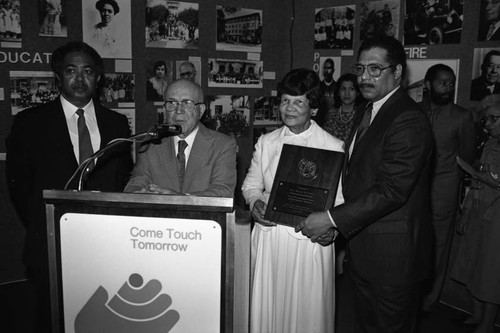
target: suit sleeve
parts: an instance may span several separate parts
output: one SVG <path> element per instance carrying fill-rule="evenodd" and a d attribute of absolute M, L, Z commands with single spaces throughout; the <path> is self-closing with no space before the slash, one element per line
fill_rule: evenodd
<path fill-rule="evenodd" d="M 340 232 L 348 239 L 368 225 L 394 212 L 403 206 L 408 200 L 425 167 L 429 164 L 432 151 L 432 133 L 428 121 L 422 112 L 401 112 L 393 121 L 382 138 L 380 163 L 368 162 L 369 156 L 376 152 L 367 152 L 361 170 L 352 175 L 360 178 L 355 180 L 358 185 L 357 192 L 346 195 L 346 203 L 330 209 L 330 213 Z M 364 183 L 368 186 L 359 185 Z"/>
<path fill-rule="evenodd" d="M 225 138 L 216 143 L 222 145 L 221 149 L 214 150 L 218 155 L 215 159 L 215 164 L 212 171 L 209 187 L 202 191 L 193 192 L 189 194 L 200 196 L 227 197 L 234 197 L 234 190 L 236 186 L 236 180 L 237 176 L 236 171 L 236 142 L 234 138 L 229 138 L 223 137 Z"/>
<path fill-rule="evenodd" d="M 119 147 L 119 162 L 117 176 L 117 188 L 114 190 L 122 192 L 130 177 L 133 166 L 133 162 L 131 148 L 131 144 L 121 144 Z M 131 132 L 127 117 L 122 114 L 120 125 L 120 133 L 118 133 L 118 138 L 128 138 L 131 136 Z"/>
<path fill-rule="evenodd" d="M 152 180 L 151 167 L 150 156 L 153 152 L 149 150 L 152 146 L 152 144 L 148 144 L 147 146 L 141 147 L 141 151 L 137 155 L 137 160 L 132 172 L 132 174 L 125 187 L 124 192 L 134 192 L 138 191 L 142 189 L 153 182 Z"/>

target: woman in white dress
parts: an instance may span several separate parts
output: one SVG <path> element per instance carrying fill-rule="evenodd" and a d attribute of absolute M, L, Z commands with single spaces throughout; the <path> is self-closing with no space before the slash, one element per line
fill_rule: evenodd
<path fill-rule="evenodd" d="M 343 151 L 343 142 L 321 129 L 317 123 L 310 118 L 318 112 L 320 79 L 311 69 L 295 69 L 288 73 L 280 83 L 278 89 L 281 97 L 279 109 L 284 126 L 270 133 L 262 135 L 258 140 L 249 171 L 242 186 L 243 195 L 250 206 L 252 216 L 256 223 L 252 231 L 251 248 L 251 307 L 250 330 L 255 333 L 334 333 L 335 297 L 335 256 L 333 244 L 334 234 L 326 235 L 314 243 L 300 233 L 296 233 L 293 228 L 265 220 L 264 215 L 278 164 L 283 144 L 290 144 L 337 151 Z M 335 202 L 336 206 L 344 201 L 339 187 Z"/>

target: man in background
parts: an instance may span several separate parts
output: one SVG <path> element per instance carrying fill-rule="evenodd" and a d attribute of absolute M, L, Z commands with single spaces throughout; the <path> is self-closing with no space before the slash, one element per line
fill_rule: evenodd
<path fill-rule="evenodd" d="M 481 101 L 485 97 L 494 94 L 500 94 L 500 83 L 496 81 L 498 81 L 500 70 L 500 50 L 490 50 L 485 56 L 482 63 L 481 68 L 481 76 L 477 78 L 472 80 L 471 85 L 471 90 L 470 99 L 476 101 Z"/>
<path fill-rule="evenodd" d="M 154 71 L 155 75 L 149 79 L 146 83 L 146 101 L 163 101 L 163 96 L 166 90 L 168 85 L 167 76 L 167 66 L 165 61 L 161 60 L 154 63 Z"/>
<path fill-rule="evenodd" d="M 320 104 L 317 116 L 313 118 L 318 124 L 322 125 L 325 119 L 324 119 L 326 115 L 330 109 L 334 108 L 335 100 L 334 93 L 336 82 L 333 77 L 335 70 L 335 64 L 332 58 L 326 58 L 323 64 L 323 79 L 320 84 L 320 91 L 321 95 Z"/>
<path fill-rule="evenodd" d="M 392 37 L 381 36 L 365 40 L 360 47 L 357 64 L 353 65 L 353 72 L 358 78 L 358 83 L 363 97 L 370 102 L 365 111 L 358 113 L 350 137 L 346 143 L 346 161 L 342 176 L 342 185 L 345 202 L 324 212 L 312 213 L 295 228 L 314 241 L 326 242 L 325 237 L 335 229 L 348 240 L 348 268 L 354 289 L 355 332 L 386 332 L 415 333 L 421 285 L 430 273 L 432 248 L 432 226 L 430 212 L 429 185 L 429 175 L 433 146 L 432 132 L 427 118 L 420 108 L 400 86 L 406 71 L 406 55 L 402 44 Z"/>
<path fill-rule="evenodd" d="M 460 157 L 468 163 L 472 164 L 476 153 L 475 128 L 471 112 L 453 103 L 455 92 L 456 77 L 452 69 L 444 64 L 437 64 L 432 66 L 427 70 L 424 80 L 424 84 L 427 91 L 427 95 L 420 105 L 429 118 L 434 138 L 434 151 L 431 175 L 431 206 L 435 240 L 434 265 L 434 273 L 429 292 L 424 299 L 423 309 L 429 311 L 437 304 L 446 278 L 456 216 L 461 196 L 463 173 L 457 164 L 456 157 Z"/>
<path fill-rule="evenodd" d="M 193 82 L 197 83 L 196 80 L 197 71 L 193 63 L 188 61 L 182 62 L 179 68 L 179 73 L 180 78 L 185 79 L 191 80 Z"/>
<path fill-rule="evenodd" d="M 500 1 L 496 0 L 482 0 L 482 6 L 484 6 L 483 13 L 481 16 L 481 22 L 486 22 L 486 24 L 480 26 L 478 37 L 479 41 L 500 41 Z"/>
<path fill-rule="evenodd" d="M 37 294 L 37 332 L 50 332 L 50 308 L 46 220 L 42 192 L 45 188 L 62 190 L 80 164 L 92 154 L 116 138 L 127 138 L 131 135 L 127 118 L 98 104 L 96 90 L 104 70 L 103 62 L 99 54 L 88 45 L 82 42 L 75 41 L 65 44 L 52 53 L 51 65 L 60 88 L 60 97 L 53 101 L 18 113 L 14 119 L 11 132 L 6 141 L 7 154 L 6 169 L 8 187 L 12 202 L 26 230 L 24 257 L 28 278 L 34 282 Z M 121 192 L 124 188 L 132 168 L 132 159 L 129 145 L 125 144 L 117 147 L 98 159 L 89 174 L 83 188 L 89 190 Z M 69 189 L 77 189 L 77 181 L 69 183 Z"/>
<path fill-rule="evenodd" d="M 150 144 L 138 154 L 137 161 L 131 178 L 124 191 L 129 192 L 186 195 L 233 197 L 236 181 L 236 143 L 234 139 L 224 134 L 206 128 L 199 120 L 207 107 L 203 104 L 204 95 L 201 87 L 192 81 L 185 79 L 181 79 L 171 83 L 168 87 L 165 96 L 165 106 L 168 124 L 181 125 L 182 133 L 174 137 L 163 138 L 160 144 Z"/>

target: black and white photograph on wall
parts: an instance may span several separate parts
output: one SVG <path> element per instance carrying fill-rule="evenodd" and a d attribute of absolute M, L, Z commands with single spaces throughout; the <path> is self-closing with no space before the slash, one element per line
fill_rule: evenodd
<path fill-rule="evenodd" d="M 470 100 L 475 101 L 481 101 L 486 98 L 491 99 L 490 95 L 500 95 L 500 48 L 475 48 L 474 53 L 472 69 L 472 78 L 471 85 Z"/>
<path fill-rule="evenodd" d="M 59 96 L 59 90 L 54 73 L 50 71 L 9 71 L 10 83 L 10 92 L 11 108 L 12 116 L 27 108 L 33 107 L 53 100 Z"/>
<path fill-rule="evenodd" d="M 21 42 L 21 19 L 20 0 L 4 0 L 0 2 L 0 41 L 5 42 Z M 1 47 L 5 46 L 3 43 Z"/>
<path fill-rule="evenodd" d="M 282 123 L 281 116 L 279 110 L 280 98 L 276 96 L 263 96 L 254 98 L 253 113 L 253 126 L 266 125 L 281 125 Z"/>
<path fill-rule="evenodd" d="M 336 84 L 341 74 L 341 57 L 320 57 L 319 71 L 320 83 L 320 95 L 321 93 L 319 111 L 313 119 L 321 125 L 322 125 L 329 110 L 335 108 L 335 93 L 334 93 Z"/>
<path fill-rule="evenodd" d="M 82 0 L 82 19 L 83 41 L 90 45 L 104 58 L 122 58 L 131 59 L 131 0 Z"/>
<path fill-rule="evenodd" d="M 200 85 L 201 81 L 201 60 L 189 59 L 191 60 L 176 60 L 176 79 L 188 79 Z"/>
<path fill-rule="evenodd" d="M 464 16 L 463 11 L 464 0 L 406 0 L 404 30 L 404 45 L 411 45 L 440 44 L 452 44 L 460 43 Z"/>
<path fill-rule="evenodd" d="M 263 84 L 263 62 L 261 61 L 230 59 L 224 59 L 208 58 L 208 87 L 217 87 L 252 88 L 262 88 Z"/>
<path fill-rule="evenodd" d="M 66 0 L 38 0 L 38 19 L 40 27 L 39 32 L 39 36 L 58 37 L 67 37 L 67 23 L 65 11 L 66 5 Z"/>
<path fill-rule="evenodd" d="M 146 12 L 145 37 L 146 43 L 146 47 L 188 49 L 197 49 L 199 41 L 199 5 L 196 3 L 161 0 L 147 0 L 145 8 Z"/>
<path fill-rule="evenodd" d="M 384 35 L 393 37 L 398 39 L 399 33 L 400 0 L 384 0 L 378 1 L 364 2 L 360 3 L 360 41 L 377 36 L 382 36 Z"/>
<path fill-rule="evenodd" d="M 246 138 L 249 134 L 249 119 L 250 115 L 249 98 L 248 96 L 233 95 L 218 95 L 212 96 L 208 95 L 205 100 L 207 107 L 207 109 L 201 120 L 203 124 L 209 128 L 232 136 L 238 137 L 242 136 Z"/>
<path fill-rule="evenodd" d="M 216 26 L 217 30 L 216 50 L 229 51 L 255 52 L 260 53 L 262 42 L 262 17 L 263 11 L 254 9 L 217 6 Z"/>
<path fill-rule="evenodd" d="M 457 84 L 459 81 L 459 69 L 460 59 L 409 59 L 407 62 L 407 73 L 405 81 L 406 90 L 409 96 L 417 103 L 423 101 L 427 96 L 428 92 L 425 88 L 424 82 L 425 74 L 430 67 L 437 64 L 443 64 L 450 67 L 454 72 Z M 455 88 L 455 95 L 453 99 L 456 104 L 457 99 L 457 91 Z"/>
<path fill-rule="evenodd" d="M 158 60 L 149 62 L 146 70 L 147 72 L 147 80 L 145 84 L 146 88 L 146 101 L 163 101 L 163 97 L 169 83 L 173 81 L 173 61 L 161 60 Z"/>
<path fill-rule="evenodd" d="M 314 45 L 314 49 L 352 49 L 355 23 L 355 5 L 351 5 L 347 6 L 320 8 L 315 9 L 315 17 L 314 34 L 315 38 Z"/>
<path fill-rule="evenodd" d="M 481 4 L 479 24 L 478 37 L 478 41 L 500 41 L 500 0 L 481 0 Z"/>
<path fill-rule="evenodd" d="M 116 73 L 110 74 L 106 73 L 101 79 L 100 85 L 102 87 L 100 96 L 100 100 L 105 106 L 107 102 L 108 103 L 133 103 L 135 100 L 135 75 L 131 73 Z"/>

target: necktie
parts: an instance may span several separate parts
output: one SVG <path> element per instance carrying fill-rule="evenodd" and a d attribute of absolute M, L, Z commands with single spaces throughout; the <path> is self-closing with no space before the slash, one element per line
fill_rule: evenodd
<path fill-rule="evenodd" d="M 184 151 L 188 145 L 186 141 L 181 139 L 178 143 L 178 149 L 177 158 L 179 166 L 179 178 L 181 187 L 182 187 L 184 178 L 185 171 L 186 159 Z"/>
<path fill-rule="evenodd" d="M 495 24 L 491 24 L 488 31 L 486 39 L 487 41 L 490 40 L 493 35 L 493 34 L 495 30 Z"/>
<path fill-rule="evenodd" d="M 78 129 L 79 151 L 79 162 L 80 164 L 88 158 L 93 154 L 93 150 L 89 131 L 85 121 L 84 111 L 83 109 L 79 109 L 75 112 L 79 115 L 77 123 Z M 93 169 L 93 163 L 90 163 L 88 168 Z"/>
<path fill-rule="evenodd" d="M 370 124 L 372 113 L 373 108 L 373 104 L 371 104 L 365 109 L 363 117 L 357 129 L 356 137 L 354 145 L 354 149 L 356 145 L 364 135 Z"/>

